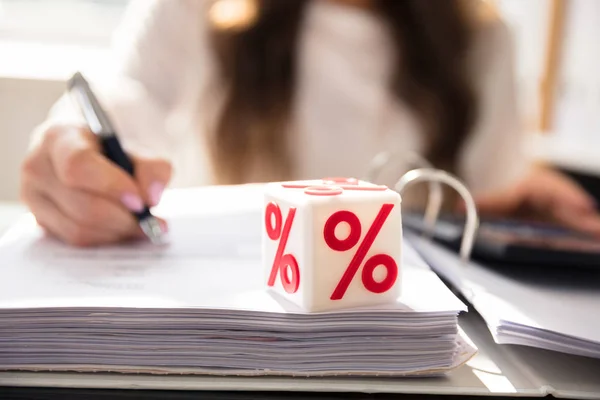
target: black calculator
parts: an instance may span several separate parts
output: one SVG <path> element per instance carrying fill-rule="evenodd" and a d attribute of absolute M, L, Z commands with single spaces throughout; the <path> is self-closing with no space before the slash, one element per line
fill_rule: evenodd
<path fill-rule="evenodd" d="M 600 239 L 588 236 L 553 224 L 521 220 L 481 219 L 471 255 L 473 259 L 489 263 L 507 265 L 560 267 L 579 268 L 596 268 L 600 270 Z M 443 215 L 438 220 L 431 235 L 431 239 L 456 251 L 460 249 L 465 227 L 465 216 Z M 403 213 L 403 227 L 420 234 L 425 227 L 423 214 L 415 213 Z"/>

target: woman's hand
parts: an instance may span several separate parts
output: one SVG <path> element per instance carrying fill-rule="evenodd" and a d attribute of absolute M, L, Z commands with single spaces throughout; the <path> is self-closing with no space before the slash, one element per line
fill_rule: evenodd
<path fill-rule="evenodd" d="M 85 126 L 67 125 L 43 125 L 38 129 L 39 139 L 30 151 L 22 165 L 21 178 L 21 197 L 33 214 L 40 226 L 53 235 L 72 245 L 81 246 L 102 245 L 141 237 L 141 230 L 130 212 L 142 210 L 145 205 L 153 206 L 157 204 L 164 188 L 170 179 L 171 167 L 166 161 L 132 156 L 136 175 L 134 179 L 102 155 L 97 139 Z"/>
<path fill-rule="evenodd" d="M 600 217 L 594 199 L 588 194 L 579 185 L 564 174 L 545 167 L 535 167 L 527 177 L 511 189 L 495 193 L 479 196 L 475 198 L 480 215 L 487 215 L 508 217 L 521 215 L 537 217 L 582 232 L 600 237 Z"/>

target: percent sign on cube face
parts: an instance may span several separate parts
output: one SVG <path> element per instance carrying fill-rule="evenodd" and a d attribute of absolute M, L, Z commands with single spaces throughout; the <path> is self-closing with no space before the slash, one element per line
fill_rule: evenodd
<path fill-rule="evenodd" d="M 289 293 L 295 293 L 298 289 L 300 282 L 300 272 L 296 258 L 290 254 L 283 254 L 286 246 L 297 208 L 290 207 L 287 217 L 283 226 L 281 210 L 275 202 L 269 202 L 266 208 L 265 217 L 265 224 L 267 233 L 270 239 L 274 241 L 278 241 L 277 251 L 275 255 L 268 280 L 268 285 L 273 286 L 279 271 L 280 278 L 285 291 Z"/>
<path fill-rule="evenodd" d="M 400 199 L 398 194 L 386 187 L 352 179 L 327 178 L 319 181 L 300 181 L 268 185 L 264 215 L 263 252 L 268 286 L 308 310 L 322 310 L 389 302 L 395 302 L 399 293 L 399 267 L 401 240 Z M 347 234 L 343 235 L 338 232 L 341 225 L 346 225 Z M 385 272 L 383 279 L 377 279 L 381 274 L 376 271 Z"/>
<path fill-rule="evenodd" d="M 327 221 L 324 228 L 324 239 L 330 249 L 340 252 L 350 251 L 359 241 L 362 229 L 360 220 L 354 213 L 347 211 L 337 211 Z M 370 227 L 335 289 L 331 295 L 331 300 L 338 300 L 342 298 L 359 269 L 385 221 L 393 208 L 395 204 L 383 204 L 375 220 Z M 388 254 L 376 254 L 368 259 L 363 266 L 362 275 L 362 283 L 367 290 L 374 293 L 383 293 L 390 289 L 396 281 L 398 274 L 398 267 L 396 261 Z M 347 223 L 350 229 L 350 233 L 346 238 L 341 240 L 336 237 L 335 231 L 338 225 L 343 222 Z M 376 281 L 374 277 L 375 269 L 382 264 L 386 269 L 386 277 L 380 282 Z"/>

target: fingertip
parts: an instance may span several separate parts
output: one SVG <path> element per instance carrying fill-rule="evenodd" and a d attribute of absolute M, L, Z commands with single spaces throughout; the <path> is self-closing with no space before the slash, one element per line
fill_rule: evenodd
<path fill-rule="evenodd" d="M 560 207 L 553 211 L 553 217 L 558 223 L 570 229 L 588 235 L 600 238 L 600 215 L 596 212 L 582 212 L 581 210 L 577 210 Z"/>
<path fill-rule="evenodd" d="M 151 207 L 157 206 L 160 202 L 163 193 L 165 189 L 165 185 L 161 182 L 155 181 L 149 185 L 148 191 L 148 195 L 149 203 Z"/>
<path fill-rule="evenodd" d="M 584 196 L 582 196 L 582 197 L 579 201 L 578 207 L 583 211 L 594 212 L 598 209 L 598 205 L 596 201 L 592 196 L 588 195 Z"/>
<path fill-rule="evenodd" d="M 170 164 L 163 160 L 147 160 L 138 158 L 136 161 L 136 179 L 145 202 L 151 207 L 157 206 L 160 202 L 163 194 L 171 178 L 171 171 Z"/>
<path fill-rule="evenodd" d="M 121 201 L 125 207 L 129 210 L 133 212 L 139 212 L 143 211 L 144 207 L 144 203 L 140 196 L 133 193 L 126 193 L 121 196 Z"/>
<path fill-rule="evenodd" d="M 169 225 L 166 220 L 165 220 L 161 218 L 157 218 L 161 227 L 162 230 L 165 234 L 169 233 Z"/>

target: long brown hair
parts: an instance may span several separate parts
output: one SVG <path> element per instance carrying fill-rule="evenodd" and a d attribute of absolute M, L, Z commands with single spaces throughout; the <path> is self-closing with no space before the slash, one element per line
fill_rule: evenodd
<path fill-rule="evenodd" d="M 269 179 L 288 179 L 292 169 L 289 156 L 285 153 L 288 127 L 297 77 L 297 44 L 305 10 L 309 0 L 258 0 L 258 18 L 244 30 L 213 30 L 212 39 L 222 80 L 227 89 L 222 111 L 210 143 L 218 180 L 223 183 L 240 183 L 246 180 L 247 167 L 257 155 L 277 174 Z M 472 24 L 461 0 L 374 0 L 374 10 L 387 26 L 394 41 L 398 60 L 390 89 L 394 95 L 413 109 L 423 125 L 427 144 L 425 156 L 438 167 L 453 171 L 458 151 L 473 123 L 476 111 L 476 104 L 466 63 L 468 49 L 470 45 Z"/>

